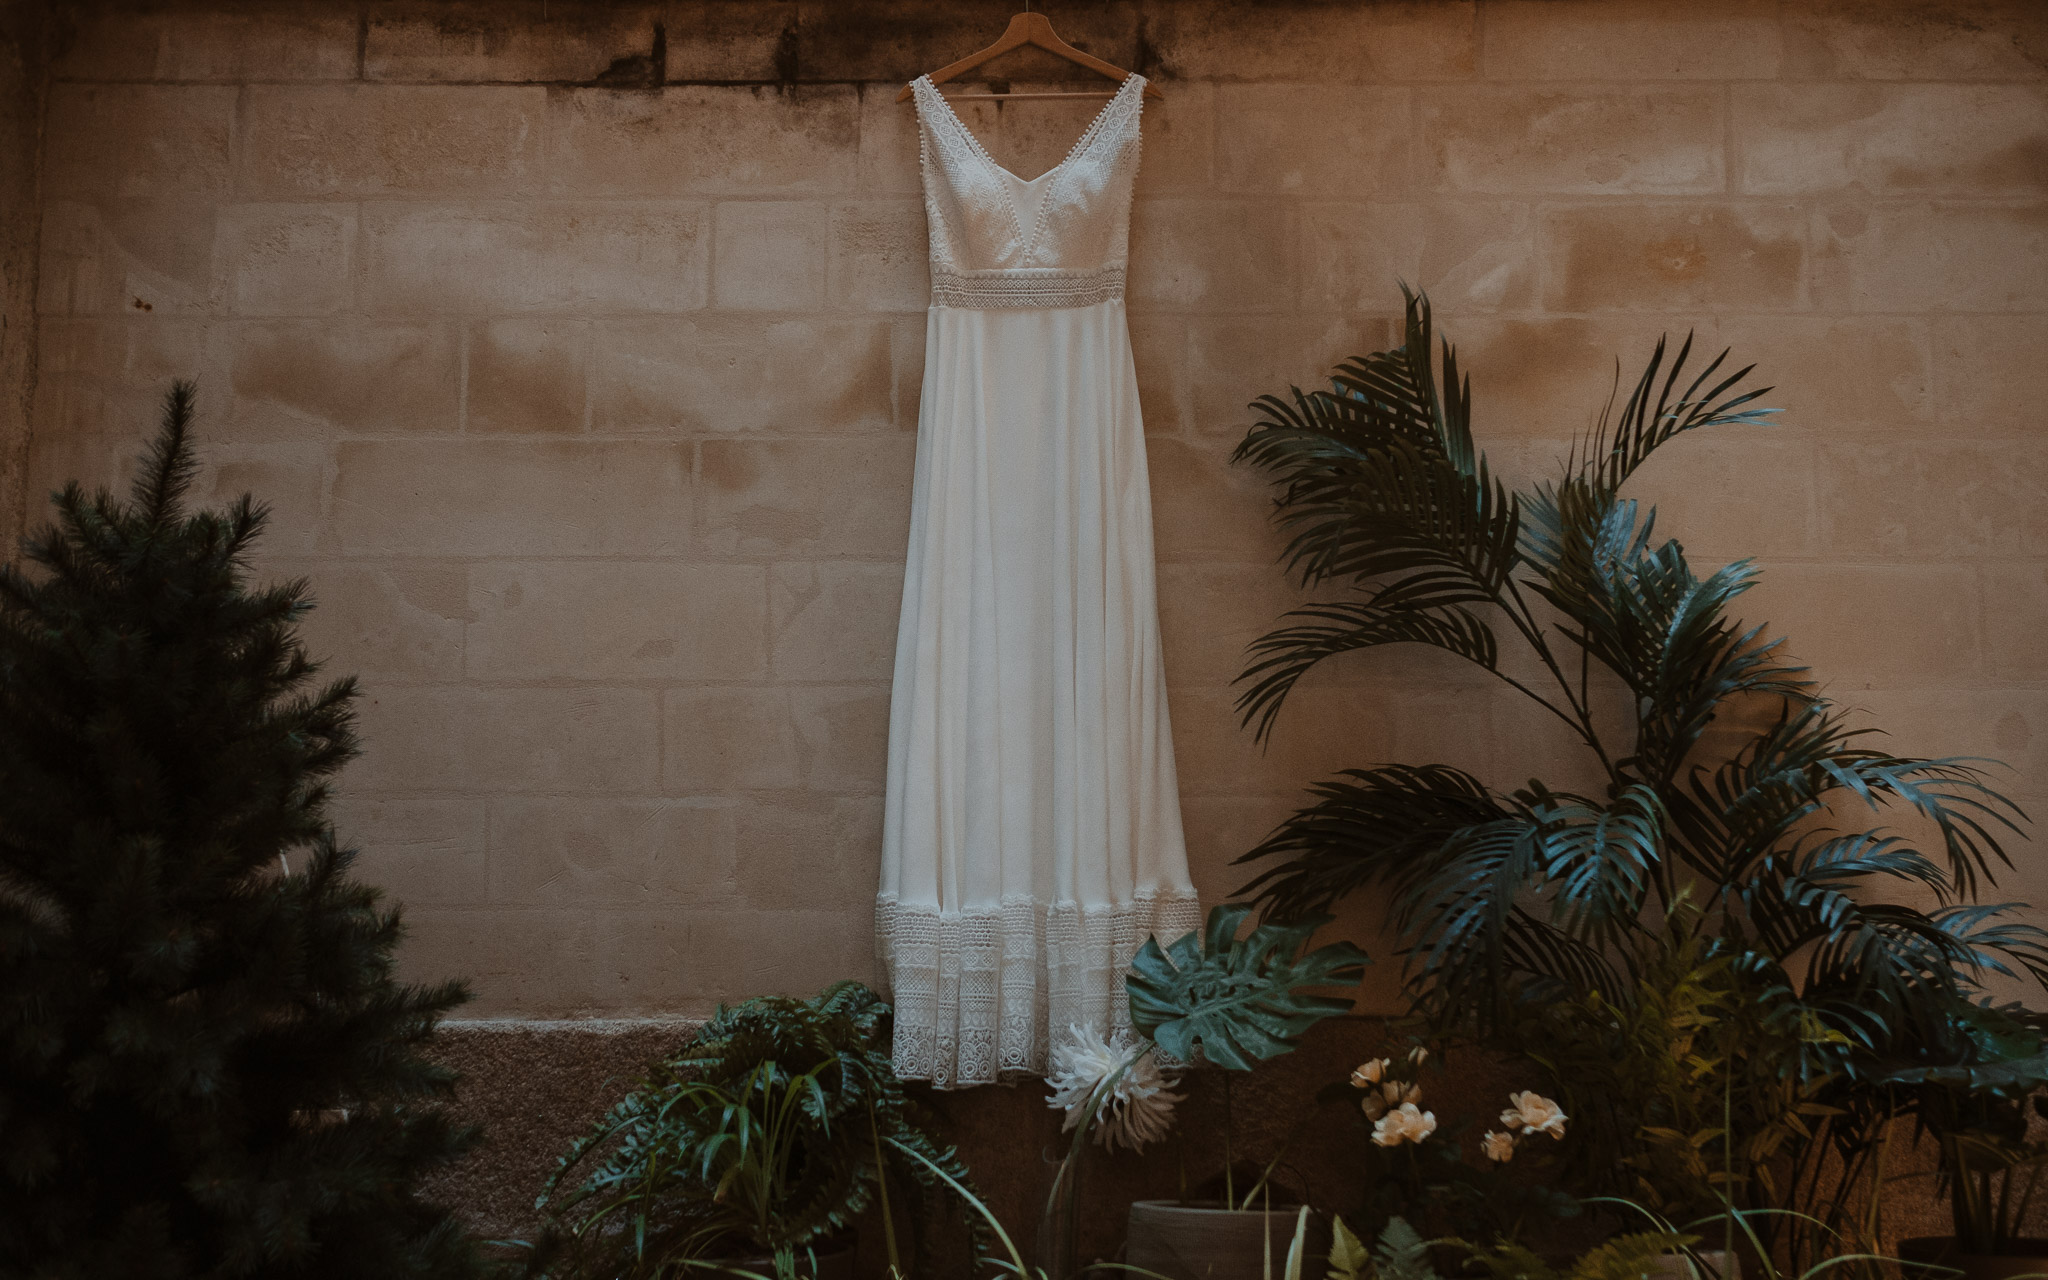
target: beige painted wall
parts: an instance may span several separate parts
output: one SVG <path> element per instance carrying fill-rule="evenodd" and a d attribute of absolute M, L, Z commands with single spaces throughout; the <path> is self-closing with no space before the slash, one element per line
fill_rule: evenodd
<path fill-rule="evenodd" d="M 216 490 L 254 489 L 276 506 L 264 570 L 308 574 L 323 605 L 308 630 L 336 671 L 362 674 L 365 757 L 348 772 L 342 823 L 412 919 L 411 971 L 472 976 L 483 1014 L 701 1012 L 718 998 L 868 974 L 891 651 L 909 494 L 926 279 L 913 121 L 894 88 L 998 32 L 1009 3 L 219 3 L 82 11 L 49 99 L 32 486 L 113 474 L 136 450 L 168 378 L 197 375 Z M 1756 555 L 1767 571 L 1752 608 L 1909 750 L 2003 755 L 2018 795 L 2048 809 L 2048 9 L 2027 0 L 1963 4 L 1829 0 L 1447 0 L 1409 4 L 1138 0 L 1045 6 L 1071 38 L 1159 77 L 1167 100 L 1148 109 L 1129 303 L 1151 449 L 1165 631 L 1187 827 L 1205 893 L 1241 882 L 1228 865 L 1328 769 L 1389 759 L 1447 759 L 1503 783 L 1570 776 L 1563 742 L 1518 704 L 1427 654 L 1358 659 L 1304 691 L 1266 753 L 1234 726 L 1229 685 L 1244 645 L 1288 603 L 1256 478 L 1226 465 L 1249 399 L 1389 340 L 1399 277 L 1430 289 L 1473 374 L 1483 440 L 1512 478 L 1533 479 L 1666 329 L 1761 362 L 1783 425 L 1676 445 L 1636 486 L 1702 561 Z M 1094 106 L 1018 104 L 974 121 L 997 155 L 1030 172 L 1054 161 Z M 2028 851 L 2014 890 L 2048 901 L 2048 867 Z"/>

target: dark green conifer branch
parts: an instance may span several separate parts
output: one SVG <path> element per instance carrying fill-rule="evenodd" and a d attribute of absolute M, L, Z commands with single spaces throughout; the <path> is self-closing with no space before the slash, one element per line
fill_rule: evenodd
<path fill-rule="evenodd" d="M 57 520 L 27 541 L 25 564 L 0 567 L 0 1262 L 0 1276 L 172 1280 L 200 1276 L 459 1280 L 488 1269 L 459 1223 L 414 1190 L 419 1175 L 459 1157 L 477 1138 L 441 1111 L 455 1078 L 423 1055 L 440 1017 L 468 997 L 459 983 L 411 987 L 392 976 L 401 916 L 348 874 L 356 852 L 339 842 L 327 812 L 332 777 L 356 753 L 350 679 L 321 686 L 295 631 L 312 604 L 304 581 L 252 587 L 247 562 L 268 514 L 246 496 L 218 510 L 187 511 L 195 476 L 192 386 L 178 383 L 166 398 L 162 425 L 126 502 L 70 484 L 56 498 Z"/>

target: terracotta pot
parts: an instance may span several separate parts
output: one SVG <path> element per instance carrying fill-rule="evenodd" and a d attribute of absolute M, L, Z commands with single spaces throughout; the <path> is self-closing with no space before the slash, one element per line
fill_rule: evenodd
<path fill-rule="evenodd" d="M 1961 1272 L 1964 1280 L 2010 1280 L 2025 1276 L 2048 1276 L 2048 1240 L 2021 1238 L 2008 1242 L 2008 1252 L 1990 1255 L 1961 1252 L 1954 1237 L 1917 1237 L 1898 1241 L 1897 1254 L 1905 1262 L 1949 1268 Z"/>
<path fill-rule="evenodd" d="M 816 1271 L 809 1270 L 804 1255 L 800 1252 L 797 1258 L 797 1275 L 804 1280 L 856 1280 L 856 1253 L 852 1241 L 835 1241 L 816 1248 Z M 719 1276 L 754 1275 L 774 1280 L 775 1274 L 773 1257 L 756 1256 L 709 1260 L 714 1269 L 692 1268 L 686 1274 L 710 1278 Z"/>
<path fill-rule="evenodd" d="M 1263 1210 L 1228 1210 L 1213 1202 L 1137 1201 L 1130 1208 L 1126 1263 L 1177 1280 L 1258 1280 L 1266 1274 L 1267 1247 L 1270 1239 L 1272 1274 L 1280 1275 L 1296 1228 L 1298 1207 Z M 1332 1239 L 1326 1218 L 1312 1212 L 1307 1236 L 1303 1275 L 1321 1275 Z"/>

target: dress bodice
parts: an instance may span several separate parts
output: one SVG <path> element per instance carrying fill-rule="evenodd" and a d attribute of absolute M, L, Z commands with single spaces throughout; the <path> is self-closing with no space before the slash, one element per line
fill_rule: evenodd
<path fill-rule="evenodd" d="M 912 82 L 920 123 L 922 174 L 929 229 L 934 305 L 986 308 L 1087 306 L 1123 296 L 1131 199 L 1139 159 L 1144 77 L 1129 76 L 1058 165 L 1027 182 L 996 163 L 927 76 Z"/>

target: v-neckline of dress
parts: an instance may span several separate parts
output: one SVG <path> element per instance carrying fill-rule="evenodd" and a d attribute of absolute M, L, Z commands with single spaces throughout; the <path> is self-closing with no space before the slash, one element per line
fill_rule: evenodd
<path fill-rule="evenodd" d="M 1042 228 L 1046 204 L 1046 192 L 1036 192 L 1031 231 L 1026 234 L 1015 188 L 1033 188 L 1063 172 L 1078 158 L 1097 135 L 1113 109 L 1120 103 L 1132 85 L 1142 83 L 1143 77 L 1133 72 L 1123 81 L 1058 163 L 1032 179 L 1024 179 L 996 161 L 927 74 L 917 78 L 931 98 L 936 99 L 947 119 L 1005 187 L 1005 203 L 1025 254 L 1034 248 Z"/>

